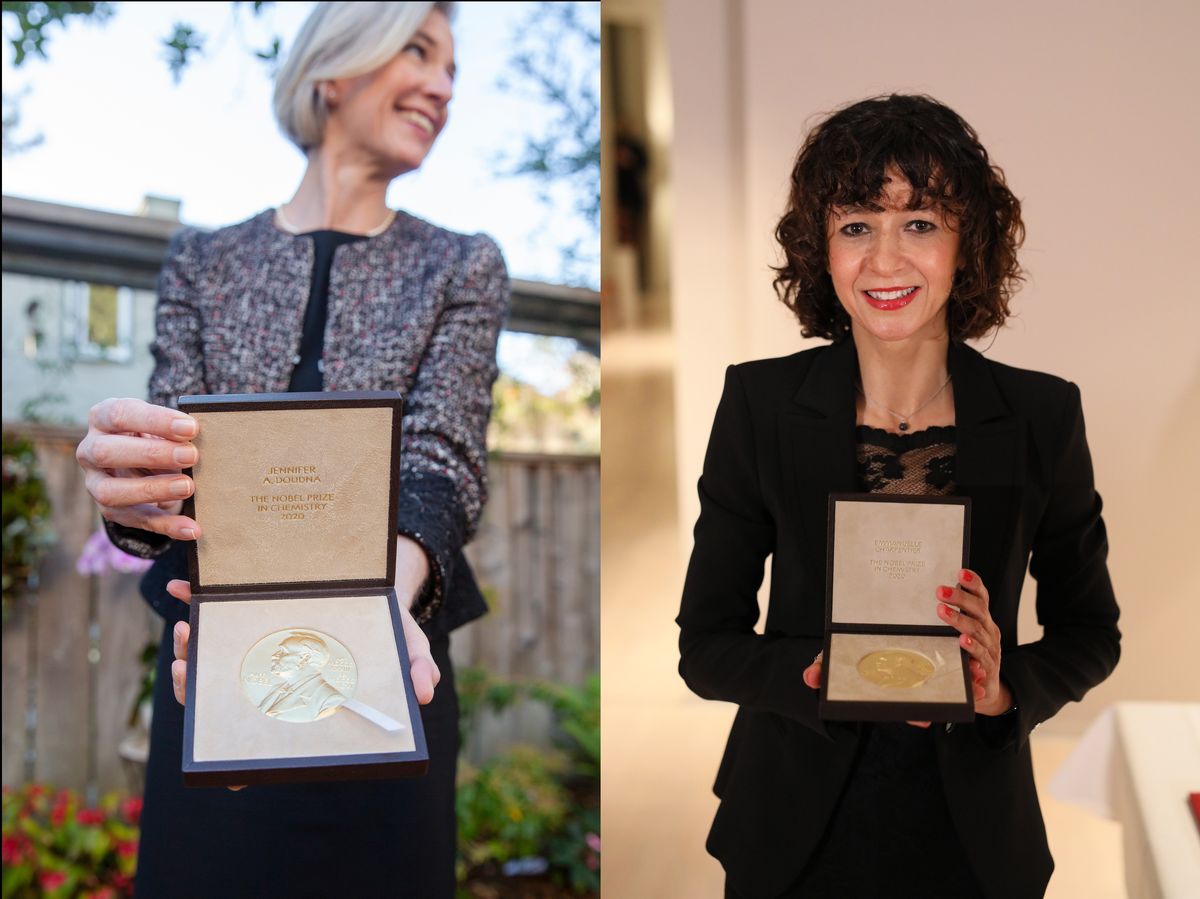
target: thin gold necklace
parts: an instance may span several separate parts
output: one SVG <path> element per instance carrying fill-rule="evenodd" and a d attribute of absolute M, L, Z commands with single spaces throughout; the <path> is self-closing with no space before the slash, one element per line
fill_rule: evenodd
<path fill-rule="evenodd" d="M 383 222 L 379 225 L 360 236 L 373 237 L 379 235 L 389 227 L 395 219 L 398 211 L 389 209 L 388 213 Z M 275 212 L 279 223 L 284 230 L 292 234 L 301 234 L 301 230 L 290 221 L 283 212 L 282 207 L 276 207 Z"/>
<path fill-rule="evenodd" d="M 856 382 L 856 389 L 866 402 L 888 412 L 899 421 L 898 428 L 902 433 L 909 429 L 909 420 L 920 412 L 935 400 L 950 382 L 952 376 L 948 376 L 946 380 L 928 399 L 912 412 L 907 415 L 903 415 L 873 400 L 866 395 L 862 387 Z"/>

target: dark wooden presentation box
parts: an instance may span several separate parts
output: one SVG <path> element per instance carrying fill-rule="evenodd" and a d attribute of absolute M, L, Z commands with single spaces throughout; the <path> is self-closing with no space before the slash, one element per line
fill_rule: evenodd
<path fill-rule="evenodd" d="M 834 606 L 838 511 L 840 503 L 917 504 L 955 505 L 963 509 L 961 559 L 954 553 L 957 568 L 968 566 L 971 502 L 969 497 L 855 493 L 832 493 L 828 502 L 828 527 L 825 638 L 818 716 L 825 720 L 876 722 L 930 721 L 935 722 L 968 722 L 974 719 L 974 701 L 968 654 L 957 643 L 959 632 L 953 627 L 939 623 L 936 612 L 936 585 L 957 583 L 957 569 L 932 571 L 925 578 L 932 621 L 928 624 L 880 621 L 848 621 L 836 615 Z M 948 659 L 944 690 L 957 692 L 957 682 L 961 680 L 963 699 L 953 701 L 919 701 L 898 691 L 895 701 L 832 699 L 828 696 L 834 635 L 865 635 L 884 638 L 889 648 L 903 648 L 925 638 L 954 638 L 954 660 Z M 888 688 L 867 687 L 864 692 L 885 692 Z M 954 669 L 960 665 L 961 675 Z"/>
<path fill-rule="evenodd" d="M 413 691 L 408 653 L 395 589 L 396 551 L 395 525 L 398 513 L 402 398 L 394 391 L 181 396 L 178 408 L 202 421 L 195 443 L 201 455 L 197 465 L 184 471 L 195 480 L 195 494 L 184 503 L 184 514 L 195 518 L 198 499 L 203 504 L 206 488 L 212 493 L 219 479 L 231 476 L 229 471 L 205 471 L 205 416 L 286 411 L 312 415 L 313 433 L 329 434 L 320 430 L 331 410 L 390 409 L 390 431 L 369 430 L 378 450 L 388 452 L 390 477 L 385 490 L 379 489 L 379 503 L 386 503 L 386 528 L 380 507 L 368 509 L 370 532 L 346 534 L 345 526 L 338 530 L 339 539 L 366 546 L 375 570 L 289 580 L 281 577 L 255 582 L 245 579 L 235 584 L 204 570 L 198 541 L 188 542 L 189 573 L 192 593 L 182 774 L 186 786 L 218 786 L 419 776 L 427 773 L 428 753 L 418 704 Z M 292 755 L 265 757 L 251 753 L 196 760 L 198 661 L 205 636 L 201 611 L 216 604 L 270 601 L 270 606 L 242 607 L 250 616 L 263 607 L 287 616 L 288 603 L 298 609 L 307 600 L 348 600 L 353 597 L 380 610 L 371 621 L 386 630 L 385 615 L 391 628 L 390 638 L 378 632 L 375 644 L 394 648 L 395 657 L 376 661 L 378 671 L 399 666 L 392 681 L 396 696 L 404 695 L 412 749 L 397 751 L 305 754 L 306 725 L 261 716 L 271 726 L 289 729 L 267 743 L 273 752 L 275 742 L 301 743 Z M 255 529 L 256 554 L 277 552 L 292 565 L 297 553 L 289 547 L 293 535 L 310 528 L 305 540 L 321 541 L 321 524 L 304 521 Z M 228 429 L 249 447 L 269 445 L 263 426 L 271 417 L 248 416 L 242 421 L 215 430 Z M 361 502 L 351 505 L 356 514 L 338 511 L 339 524 L 357 527 Z M 209 537 L 212 523 L 196 517 L 203 531 L 200 543 Z M 351 459 L 353 439 L 346 440 L 342 451 Z M 252 528 L 255 519 L 249 511 L 241 527 Z M 361 670 L 368 659 L 354 659 L 361 685 Z M 238 472 L 239 481 L 245 485 L 254 473 Z M 339 708 L 330 718 L 355 713 Z M 301 620 L 288 627 L 312 627 Z M 307 447 L 303 445 L 292 453 L 300 456 Z M 296 447 L 296 442 L 283 442 L 286 448 Z"/>

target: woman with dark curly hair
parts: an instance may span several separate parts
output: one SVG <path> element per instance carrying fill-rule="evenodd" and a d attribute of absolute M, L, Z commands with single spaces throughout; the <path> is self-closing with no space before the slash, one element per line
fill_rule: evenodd
<path fill-rule="evenodd" d="M 1053 868 L 1033 782 L 1028 735 L 1035 727 L 1109 675 L 1119 659 L 1118 611 L 1106 565 L 1107 540 L 1087 446 L 1078 387 L 1062 378 L 996 363 L 965 344 L 1002 326 L 1021 274 L 1016 255 L 1023 238 L 1020 204 L 972 130 L 955 112 L 927 96 L 890 95 L 858 102 L 833 114 L 810 132 L 794 164 L 788 206 L 776 230 L 784 254 L 774 285 L 807 336 L 834 342 L 793 355 L 729 367 L 699 486 L 701 509 L 679 617 L 682 677 L 698 695 L 740 705 L 714 787 L 721 802 L 707 845 L 726 869 L 728 896 L 1042 896 Z M 964 725 L 833 723 L 817 717 L 825 604 L 828 494 L 854 492 L 971 497 L 970 567 L 930 596 L 931 618 L 958 629 L 973 680 L 975 721 Z M 1041 639 L 1018 645 L 1017 609 L 1027 563 L 1036 581 Z M 763 633 L 755 632 L 766 556 L 772 556 L 770 599 Z"/>

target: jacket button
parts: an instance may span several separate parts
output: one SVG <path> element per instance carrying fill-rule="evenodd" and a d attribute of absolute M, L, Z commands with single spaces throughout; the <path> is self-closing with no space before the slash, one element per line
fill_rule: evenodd
<path fill-rule="evenodd" d="M 298 365 L 301 360 L 300 354 L 296 354 L 293 358 L 292 363 L 294 365 Z"/>

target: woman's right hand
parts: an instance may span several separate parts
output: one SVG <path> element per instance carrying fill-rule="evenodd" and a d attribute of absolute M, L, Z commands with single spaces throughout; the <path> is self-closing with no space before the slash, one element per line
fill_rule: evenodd
<path fill-rule="evenodd" d="M 812 689 L 820 689 L 822 673 L 823 651 L 820 651 L 803 673 L 802 678 L 805 684 Z M 926 721 L 908 721 L 907 723 L 913 726 L 924 728 L 929 728 L 932 722 Z"/>
<path fill-rule="evenodd" d="M 201 529 L 193 519 L 180 514 L 183 500 L 194 491 L 193 481 L 182 474 L 182 468 L 195 464 L 199 453 L 190 442 L 199 431 L 196 420 L 179 411 L 131 398 L 109 398 L 93 406 L 89 413 L 89 431 L 77 449 L 77 460 L 86 473 L 85 484 L 105 519 L 124 526 L 155 532 L 179 540 L 198 539 Z"/>

